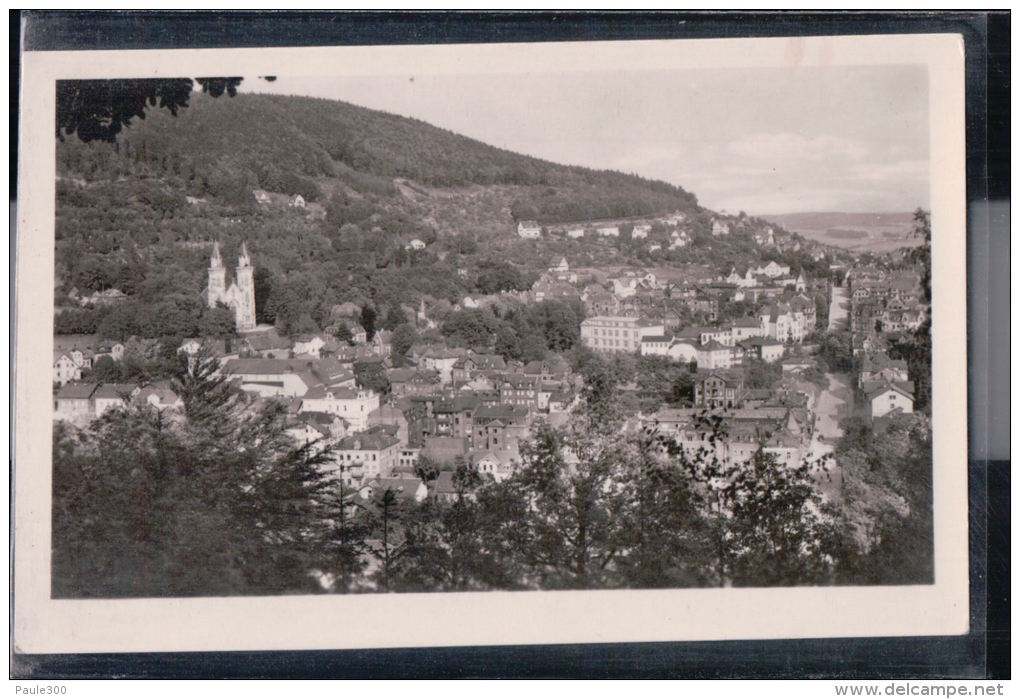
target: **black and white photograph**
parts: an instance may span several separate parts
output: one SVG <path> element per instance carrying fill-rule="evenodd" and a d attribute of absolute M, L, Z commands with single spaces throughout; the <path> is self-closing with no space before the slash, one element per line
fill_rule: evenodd
<path fill-rule="evenodd" d="M 934 129 L 932 62 L 905 37 L 878 42 L 909 60 L 847 60 L 854 38 L 712 42 L 702 62 L 689 42 L 633 42 L 617 62 L 593 46 L 521 46 L 365 48 L 349 61 L 252 61 L 145 61 L 136 69 L 54 73 L 50 132 L 52 235 L 35 287 L 52 291 L 52 342 L 51 382 L 29 387 L 51 433 L 37 451 L 47 460 L 43 595 L 53 601 L 276 599 L 411 600 L 425 607 L 489 593 L 696 592 L 836 595 L 892 589 L 921 599 L 948 577 L 937 565 L 937 482 L 959 484 L 967 463 L 936 465 L 954 431 L 938 407 L 967 389 L 933 375 L 933 342 L 942 319 L 937 289 L 955 288 L 932 260 L 962 246 L 963 232 L 942 191 L 962 192 L 962 171 L 947 175 L 945 137 Z M 960 317 L 947 310 L 942 332 L 961 334 Z M 962 571 L 966 591 L 965 499 Z"/>

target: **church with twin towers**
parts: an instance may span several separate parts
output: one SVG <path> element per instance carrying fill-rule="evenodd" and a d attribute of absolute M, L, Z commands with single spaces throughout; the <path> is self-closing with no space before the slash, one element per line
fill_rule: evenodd
<path fill-rule="evenodd" d="M 235 281 L 226 287 L 226 273 L 218 242 L 215 242 L 209 268 L 208 295 L 208 306 L 214 309 L 219 302 L 233 309 L 235 316 L 235 325 L 237 332 L 247 332 L 255 329 L 254 271 L 245 243 L 242 243 L 237 265 Z"/>

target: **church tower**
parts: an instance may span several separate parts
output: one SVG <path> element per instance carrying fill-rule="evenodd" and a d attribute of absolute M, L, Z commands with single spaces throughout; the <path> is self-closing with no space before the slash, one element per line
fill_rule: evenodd
<path fill-rule="evenodd" d="M 215 243 L 209 269 L 208 296 L 208 307 L 215 308 L 218 303 L 222 303 L 232 309 L 235 315 L 235 327 L 238 332 L 245 332 L 255 329 L 255 313 L 253 269 L 246 245 L 242 244 L 236 272 L 236 279 L 227 289 L 226 282 L 226 273 L 218 243 Z"/>
<path fill-rule="evenodd" d="M 237 290 L 235 312 L 236 327 L 238 332 L 249 331 L 255 329 L 255 313 L 253 269 L 245 243 L 242 243 L 241 252 L 239 256 L 236 277 Z"/>
<path fill-rule="evenodd" d="M 209 308 L 215 308 L 218 301 L 226 301 L 225 297 L 226 287 L 225 277 L 226 273 L 221 256 L 218 242 L 215 242 L 209 268 L 208 295 L 208 304 Z"/>

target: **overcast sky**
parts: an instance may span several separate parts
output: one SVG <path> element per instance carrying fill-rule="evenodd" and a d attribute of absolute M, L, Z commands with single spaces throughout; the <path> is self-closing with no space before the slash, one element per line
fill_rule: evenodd
<path fill-rule="evenodd" d="M 691 191 L 709 208 L 760 214 L 815 211 L 895 212 L 929 206 L 929 145 L 927 72 L 923 66 L 720 69 L 618 72 L 384 76 L 321 78 L 280 77 L 272 83 L 249 78 L 241 89 L 332 98 L 416 118 L 500 147 L 562 163 L 620 170 L 671 182 Z"/>

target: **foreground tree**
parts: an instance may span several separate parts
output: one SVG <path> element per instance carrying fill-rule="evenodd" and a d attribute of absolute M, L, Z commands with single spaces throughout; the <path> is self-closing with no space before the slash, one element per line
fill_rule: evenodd
<path fill-rule="evenodd" d="M 782 463 L 761 444 L 749 459 L 735 462 L 729 455 L 728 437 L 723 417 L 704 412 L 695 421 L 694 430 L 703 436 L 699 447 L 686 449 L 672 439 L 663 439 L 663 443 L 689 481 L 696 508 L 702 519 L 708 554 L 703 570 L 709 581 L 718 586 L 769 586 L 819 583 L 827 580 L 832 568 L 831 548 L 835 523 L 822 502 L 816 483 L 827 467 L 806 459 L 795 465 Z"/>
<path fill-rule="evenodd" d="M 75 134 L 85 143 L 94 140 L 115 142 L 118 134 L 136 118 L 144 119 L 148 108 L 165 108 L 175 117 L 180 109 L 187 108 L 196 81 L 204 92 L 218 98 L 225 92 L 234 97 L 243 77 L 224 78 L 198 78 L 194 81 L 188 78 L 75 80 L 58 80 L 56 94 L 56 134 L 61 141 L 65 136 Z"/>
<path fill-rule="evenodd" d="M 195 361 L 176 382 L 184 405 L 183 415 L 153 411 L 149 406 L 110 411 L 86 429 L 77 432 L 59 425 L 54 434 L 53 595 L 60 597 L 115 597 L 264 594 L 318 590 L 313 574 L 329 567 L 322 554 L 333 524 L 331 506 L 336 501 L 336 483 L 323 467 L 328 454 L 315 444 L 297 448 L 285 429 L 282 410 L 274 403 L 261 408 L 249 404 L 216 372 L 214 360 Z"/>

